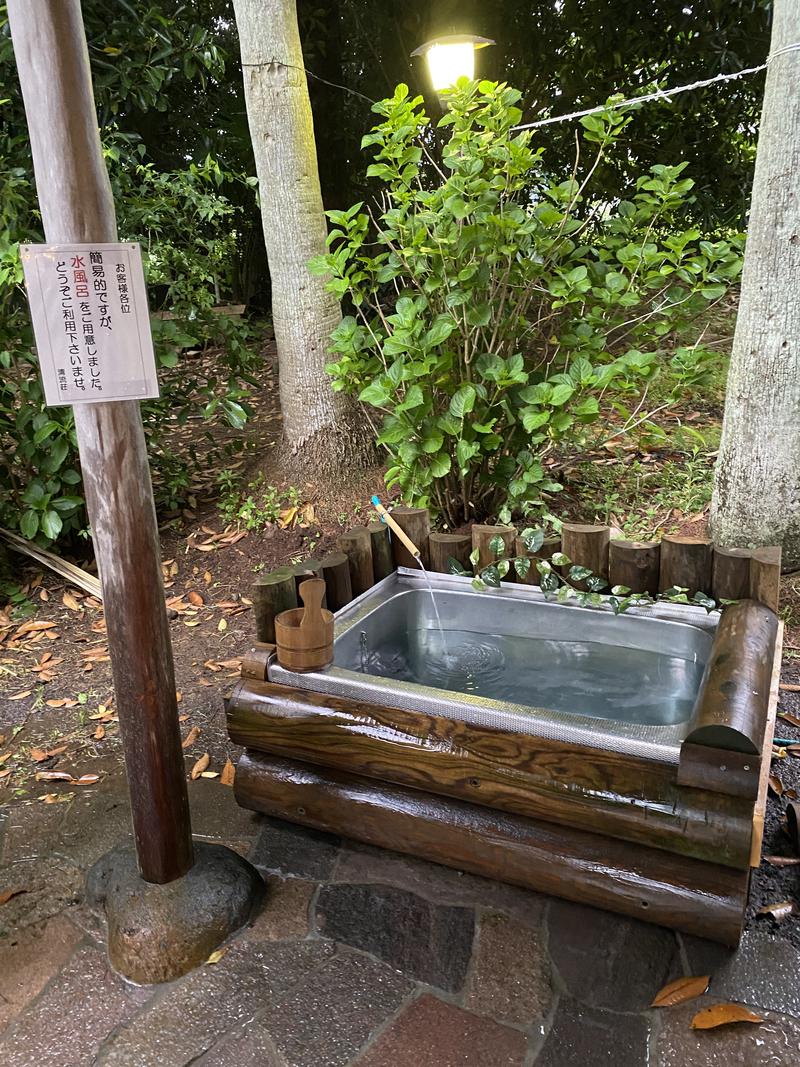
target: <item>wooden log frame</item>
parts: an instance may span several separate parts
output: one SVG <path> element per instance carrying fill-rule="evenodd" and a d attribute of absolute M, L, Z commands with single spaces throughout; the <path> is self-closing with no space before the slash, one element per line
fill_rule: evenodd
<path fill-rule="evenodd" d="M 370 588 L 374 583 L 374 574 L 370 534 L 366 527 L 355 527 L 337 537 L 337 548 L 348 558 L 351 584 L 353 596 L 357 597 Z"/>
<path fill-rule="evenodd" d="M 334 552 L 324 557 L 320 563 L 321 573 L 326 585 L 326 605 L 330 611 L 335 612 L 339 610 L 352 600 L 353 596 L 349 561 L 347 556 L 341 552 Z"/>
<path fill-rule="evenodd" d="M 419 550 L 422 562 L 427 569 L 430 565 L 430 558 L 428 552 L 428 540 L 430 532 L 430 516 L 427 509 L 401 506 L 396 506 L 391 509 L 391 516 Z M 404 567 L 418 570 L 418 562 L 397 537 L 393 537 L 391 541 L 392 552 L 395 567 Z"/>
<path fill-rule="evenodd" d="M 471 527 L 472 550 L 479 552 L 478 561 L 475 567 L 475 573 L 505 557 L 514 556 L 517 534 L 515 527 L 500 525 L 488 525 L 476 524 Z M 503 544 L 502 550 L 499 554 L 492 551 L 490 547 L 491 542 L 496 536 L 500 538 Z M 503 580 L 508 582 L 515 580 L 515 574 L 513 566 Z"/>
<path fill-rule="evenodd" d="M 763 604 L 748 599 L 728 606 L 722 614 L 701 681 L 692 723 L 684 743 L 758 756 L 761 750 L 767 713 L 779 622 L 774 613 Z"/>
<path fill-rule="evenodd" d="M 481 804 L 506 812 L 568 826 L 742 869 L 749 864 L 753 811 L 752 800 L 677 785 L 677 766 L 568 743 L 478 726 L 446 718 L 370 704 L 248 679 L 238 684 L 227 703 L 229 737 L 246 748 Z"/>
<path fill-rule="evenodd" d="M 469 559 L 471 549 L 471 537 L 467 534 L 439 533 L 435 531 L 429 535 L 428 548 L 430 563 L 430 570 L 439 573 L 448 573 L 448 564 L 451 557 L 456 560 L 468 571 L 471 566 Z"/>
<path fill-rule="evenodd" d="M 772 546 L 757 549 L 752 552 L 750 567 L 749 597 L 764 604 L 777 614 L 779 606 L 781 568 L 781 548 Z"/>
<path fill-rule="evenodd" d="M 632 593 L 647 593 L 654 597 L 659 593 L 660 559 L 660 542 L 647 542 L 618 539 L 609 541 L 609 560 L 608 581 L 611 588 L 619 585 L 627 587 Z"/>
<path fill-rule="evenodd" d="M 711 594 L 715 600 L 736 600 L 750 597 L 751 552 L 743 549 L 733 548 L 727 549 L 714 545 L 713 550 Z"/>
<path fill-rule="evenodd" d="M 712 587 L 712 542 L 704 538 L 694 538 L 675 535 L 665 535 L 661 542 L 661 554 L 659 590 L 663 592 L 673 587 L 688 588 L 688 597 L 692 597 L 699 591 L 709 595 Z"/>
<path fill-rule="evenodd" d="M 610 527 L 570 523 L 564 523 L 561 532 L 562 550 L 572 563 L 590 569 L 596 577 L 608 579 L 609 571 L 609 553 Z M 575 585 L 582 590 L 586 588 L 585 582 L 579 582 Z"/>
<path fill-rule="evenodd" d="M 389 576 L 395 569 L 392 553 L 389 531 L 385 523 L 377 520 L 368 524 L 366 528 L 370 536 L 374 584 Z"/>
<path fill-rule="evenodd" d="M 244 807 L 379 846 L 419 856 L 455 868 L 653 922 L 734 946 L 739 940 L 746 902 L 749 872 L 687 858 L 582 831 L 492 810 L 479 805 L 433 796 L 421 790 L 376 782 L 367 778 L 246 752 L 238 764 L 234 788 L 237 802 Z"/>
<path fill-rule="evenodd" d="M 523 540 L 518 536 L 515 541 L 515 552 L 516 556 L 530 559 L 530 567 L 524 576 L 516 575 L 516 581 L 523 584 L 538 586 L 541 577 L 536 566 L 536 561 L 544 559 L 549 561 L 553 554 L 561 550 L 561 536 L 553 536 L 545 538 L 540 549 L 533 552 L 528 550 Z M 562 568 L 553 566 L 553 569 L 561 573 Z"/>
<path fill-rule="evenodd" d="M 297 590 L 294 573 L 290 567 L 282 567 L 258 578 L 252 586 L 251 593 L 257 641 L 264 643 L 275 643 L 274 619 L 280 613 L 298 606 Z"/>

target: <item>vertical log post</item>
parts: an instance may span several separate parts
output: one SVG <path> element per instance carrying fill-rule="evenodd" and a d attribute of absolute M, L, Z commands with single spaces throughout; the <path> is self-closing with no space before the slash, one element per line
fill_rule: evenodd
<path fill-rule="evenodd" d="M 564 523 L 561 534 L 563 553 L 570 559 L 571 563 L 590 569 L 594 575 L 607 580 L 609 575 L 609 556 L 610 528 L 606 526 Z M 576 587 L 585 589 L 585 582 L 576 582 Z"/>
<path fill-rule="evenodd" d="M 291 568 L 284 566 L 258 578 L 254 583 L 251 591 L 257 641 L 264 643 L 275 644 L 274 618 L 280 613 L 298 606 L 295 577 Z"/>
<path fill-rule="evenodd" d="M 661 544 L 661 560 L 659 586 L 661 592 L 673 587 L 687 588 L 689 598 L 699 591 L 710 595 L 712 584 L 712 545 L 710 540 L 702 538 L 694 538 L 677 535 L 664 535 Z"/>
<path fill-rule="evenodd" d="M 296 606 L 300 606 L 302 602 L 300 595 L 300 587 L 303 582 L 313 579 L 322 577 L 322 570 L 321 565 L 318 561 L 311 559 L 307 559 L 295 564 L 288 568 L 288 569 L 294 580 L 296 592 Z M 327 607 L 325 598 L 323 595 L 323 607 Z"/>
<path fill-rule="evenodd" d="M 514 556 L 517 532 L 513 527 L 501 525 L 492 525 L 474 524 L 471 531 L 473 552 L 477 550 L 479 554 L 475 572 L 487 567 L 505 557 Z M 499 537 L 503 544 L 502 550 L 499 554 L 492 551 L 490 544 L 495 537 Z M 514 581 L 516 575 L 512 566 L 503 581 Z"/>
<path fill-rule="evenodd" d="M 430 562 L 428 540 L 430 532 L 430 517 L 427 509 L 396 506 L 391 509 L 391 516 L 416 546 L 419 550 L 422 562 L 425 567 L 429 568 Z M 418 570 L 418 562 L 411 554 L 397 537 L 393 537 L 391 543 L 394 562 L 395 567 L 404 567 Z"/>
<path fill-rule="evenodd" d="M 660 542 L 647 542 L 618 539 L 609 542 L 609 569 L 608 580 L 611 587 L 619 585 L 626 586 L 633 593 L 647 593 L 655 597 L 659 591 L 660 565 Z"/>
<path fill-rule="evenodd" d="M 353 597 L 359 596 L 373 585 L 374 577 L 370 535 L 366 527 L 355 527 L 337 537 L 337 547 L 348 559 Z"/>
<path fill-rule="evenodd" d="M 471 551 L 471 540 L 470 535 L 434 532 L 429 535 L 428 544 L 430 560 L 430 569 L 435 572 L 442 573 L 449 573 L 448 561 L 451 557 L 456 560 L 466 569 L 470 568 L 469 556 Z"/>
<path fill-rule="evenodd" d="M 711 596 L 718 601 L 722 599 L 739 600 L 750 596 L 751 552 L 745 549 L 733 548 L 723 548 L 713 545 Z"/>
<path fill-rule="evenodd" d="M 522 538 L 517 537 L 515 544 L 515 554 L 519 557 L 524 557 L 530 560 L 530 566 L 524 577 L 516 574 L 516 581 L 526 585 L 536 586 L 540 585 L 540 574 L 536 566 L 536 560 L 550 560 L 551 556 L 561 550 L 561 538 L 557 536 L 552 536 L 545 539 L 540 549 L 534 552 L 528 550 Z M 561 572 L 561 568 L 553 566 L 553 570 Z"/>
<path fill-rule="evenodd" d="M 388 527 L 382 521 L 374 521 L 368 524 L 366 528 L 370 535 L 374 582 L 377 583 L 385 578 L 394 571 L 395 567 L 393 559 Z"/>
<path fill-rule="evenodd" d="M 118 401 L 75 405 L 74 414 L 86 499 L 103 591 L 106 627 L 131 800 L 134 834 L 141 876 L 150 883 L 167 883 L 187 873 L 193 863 L 190 815 L 178 719 L 173 664 L 161 573 L 159 540 L 146 447 L 138 401 Z M 53 244 L 117 242 L 117 226 L 110 184 L 101 151 L 81 9 L 77 0 L 11 0 L 8 8 L 17 65 L 28 123 L 38 195 L 46 241 Z"/>
<path fill-rule="evenodd" d="M 321 564 L 322 575 L 326 584 L 326 597 L 328 610 L 335 612 L 339 610 L 353 599 L 352 587 L 348 557 L 342 552 L 336 552 L 328 555 L 322 559 Z"/>
<path fill-rule="evenodd" d="M 770 546 L 757 549 L 753 551 L 750 566 L 749 596 L 753 599 L 759 601 L 777 613 L 779 606 L 781 566 L 781 548 L 777 546 Z"/>

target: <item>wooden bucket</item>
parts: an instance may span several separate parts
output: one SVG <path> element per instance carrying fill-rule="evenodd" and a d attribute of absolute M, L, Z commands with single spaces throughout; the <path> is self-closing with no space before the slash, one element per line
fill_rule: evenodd
<path fill-rule="evenodd" d="M 327 587 L 323 579 L 309 579 L 300 585 L 299 592 L 304 607 L 287 610 L 277 615 L 274 621 L 278 661 L 283 668 L 302 673 L 323 669 L 333 663 L 333 635 L 334 631 L 333 614 L 320 606 Z"/>

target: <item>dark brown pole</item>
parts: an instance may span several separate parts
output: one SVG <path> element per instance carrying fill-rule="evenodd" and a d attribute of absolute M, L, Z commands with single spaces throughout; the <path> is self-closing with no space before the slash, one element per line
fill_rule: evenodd
<path fill-rule="evenodd" d="M 106 625 L 129 784 L 135 839 L 141 876 L 147 881 L 164 884 L 185 874 L 193 865 L 190 816 L 179 729 L 172 657 L 160 566 L 160 549 L 148 462 L 139 406 L 135 400 L 76 405 L 74 411 L 86 499 L 103 591 Z M 27 116 L 39 202 L 48 244 L 116 242 L 117 235 L 114 205 L 99 138 L 86 42 L 79 0 L 9 0 L 8 11 L 16 60 Z"/>

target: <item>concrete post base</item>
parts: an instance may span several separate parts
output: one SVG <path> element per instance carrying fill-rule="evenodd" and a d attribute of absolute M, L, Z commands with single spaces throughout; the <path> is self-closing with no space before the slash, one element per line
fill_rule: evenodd
<path fill-rule="evenodd" d="M 105 910 L 108 927 L 108 952 L 111 965 L 125 978 L 140 984 L 162 983 L 179 977 L 205 961 L 229 936 L 246 924 L 264 895 L 264 883 L 255 868 L 238 854 L 221 845 L 194 842 L 195 864 L 185 876 L 165 885 L 147 883 L 139 874 L 135 851 L 132 845 L 119 846 L 97 861 L 87 875 L 87 896 L 90 903 Z"/>

